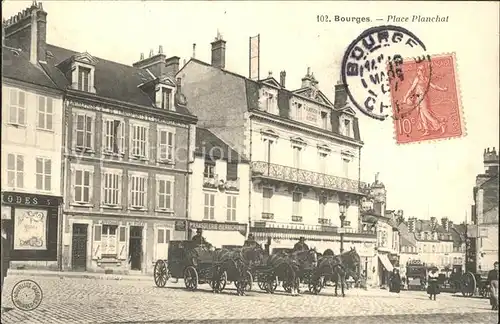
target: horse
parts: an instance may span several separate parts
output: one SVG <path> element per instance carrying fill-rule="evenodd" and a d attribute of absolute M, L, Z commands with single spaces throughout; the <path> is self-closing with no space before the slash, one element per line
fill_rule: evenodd
<path fill-rule="evenodd" d="M 325 281 L 328 279 L 334 283 L 335 283 L 335 296 L 338 296 L 338 287 L 340 282 L 342 296 L 345 297 L 344 287 L 346 286 L 346 279 L 349 275 L 352 276 L 355 281 L 359 280 L 359 272 L 360 258 L 355 249 L 351 248 L 352 249 L 340 255 L 324 255 L 326 254 L 330 254 L 325 252 L 322 258 L 320 259 L 318 267 L 318 273 L 324 273 Z"/>
<path fill-rule="evenodd" d="M 295 273 L 294 280 L 284 285 L 285 290 L 291 290 L 292 294 L 294 289 L 298 295 L 300 293 L 300 278 L 302 278 L 306 272 L 310 271 L 316 268 L 318 263 L 318 254 L 315 249 L 309 249 L 307 250 L 295 251 L 288 254 L 288 257 L 291 261 L 292 267 Z"/>

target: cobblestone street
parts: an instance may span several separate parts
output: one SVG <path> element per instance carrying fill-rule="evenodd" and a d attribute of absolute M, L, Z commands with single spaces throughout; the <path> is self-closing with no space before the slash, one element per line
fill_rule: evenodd
<path fill-rule="evenodd" d="M 221 319 L 228 323 L 331 323 L 334 318 L 343 317 L 342 322 L 357 323 L 412 323 L 498 323 L 498 315 L 491 311 L 488 300 L 482 299 L 455 297 L 449 294 L 441 294 L 436 301 L 430 301 L 423 292 L 403 292 L 399 295 L 391 294 L 384 290 L 348 290 L 345 298 L 333 297 L 333 288 L 328 288 L 318 296 L 304 294 L 298 297 L 287 296 L 280 291 L 273 295 L 265 294 L 257 289 L 242 297 L 238 297 L 230 284 L 224 293 L 215 295 L 208 291 L 208 285 L 200 285 L 201 290 L 196 292 L 185 291 L 182 280 L 177 283 L 168 282 L 168 288 L 156 288 L 153 282 L 143 281 L 87 279 L 48 277 L 26 277 L 14 275 L 7 277 L 2 298 L 2 307 L 7 308 L 2 315 L 2 323 L 131 323 L 221 323 Z M 23 279 L 34 279 L 43 289 L 43 301 L 37 309 L 32 311 L 24 311 L 16 309 L 12 302 L 10 294 L 15 283 Z"/>

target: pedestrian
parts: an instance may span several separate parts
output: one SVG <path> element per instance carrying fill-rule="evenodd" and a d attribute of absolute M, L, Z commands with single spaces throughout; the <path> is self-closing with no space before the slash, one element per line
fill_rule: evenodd
<path fill-rule="evenodd" d="M 8 270 L 10 266 L 10 256 L 9 249 L 10 247 L 8 238 L 6 230 L 5 229 L 4 222 L 2 219 L 1 224 L 1 274 L 0 291 L 0 295 L 3 290 L 3 286 L 4 280 L 7 275 Z"/>
<path fill-rule="evenodd" d="M 489 287 L 490 287 L 490 305 L 492 306 L 492 310 L 498 310 L 499 300 L 498 301 L 499 281 L 498 283 L 499 277 L 499 263 L 498 261 L 494 263 L 494 269 L 490 271 L 489 271 L 487 279 Z"/>
<path fill-rule="evenodd" d="M 432 268 L 428 276 L 428 281 L 427 292 L 429 295 L 429 299 L 433 299 L 436 300 L 436 295 L 440 293 L 439 288 L 438 279 L 439 277 L 438 270 L 435 266 L 434 268 Z"/>
<path fill-rule="evenodd" d="M 400 293 L 401 287 L 401 278 L 398 269 L 394 268 L 389 279 L 389 291 L 392 292 L 396 293 Z"/>

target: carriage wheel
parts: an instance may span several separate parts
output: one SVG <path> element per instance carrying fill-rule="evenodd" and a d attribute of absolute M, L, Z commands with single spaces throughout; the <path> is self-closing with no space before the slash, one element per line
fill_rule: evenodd
<path fill-rule="evenodd" d="M 223 291 L 226 286 L 227 282 L 227 272 L 225 271 L 223 271 L 220 276 L 219 278 L 218 278 L 214 281 L 209 281 L 210 286 L 213 290 L 215 293 L 219 293 Z"/>
<path fill-rule="evenodd" d="M 261 281 L 259 281 L 257 282 L 259 289 L 264 290 L 266 290 L 266 283 Z"/>
<path fill-rule="evenodd" d="M 286 280 L 282 282 L 282 286 L 285 291 L 285 292 L 290 293 L 292 292 L 292 283 L 290 281 Z"/>
<path fill-rule="evenodd" d="M 166 284 L 168 280 L 170 277 L 170 273 L 167 266 L 166 262 L 162 260 L 158 260 L 155 264 L 154 271 L 154 280 L 157 287 L 163 288 Z"/>
<path fill-rule="evenodd" d="M 308 288 L 310 292 L 316 294 L 316 295 L 320 293 L 322 289 L 323 285 L 323 277 L 319 277 L 315 278 L 316 277 L 310 277 L 309 280 L 308 284 Z"/>
<path fill-rule="evenodd" d="M 192 266 L 189 266 L 185 268 L 184 273 L 184 282 L 187 289 L 192 290 L 196 290 L 198 286 L 198 274 L 196 269 Z"/>
<path fill-rule="evenodd" d="M 235 281 L 234 283 L 237 289 L 238 296 L 239 295 L 243 295 L 247 291 L 251 291 L 252 287 L 252 282 L 253 278 L 250 272 L 246 271 L 244 272 L 242 280 Z"/>
<path fill-rule="evenodd" d="M 251 291 L 253 287 L 253 278 L 252 274 L 248 271 L 246 271 L 246 286 L 244 288 L 247 292 Z"/>
<path fill-rule="evenodd" d="M 473 296 L 477 286 L 477 283 L 475 277 L 471 272 L 467 272 L 462 276 L 461 281 L 461 291 L 464 297 L 471 297 Z"/>

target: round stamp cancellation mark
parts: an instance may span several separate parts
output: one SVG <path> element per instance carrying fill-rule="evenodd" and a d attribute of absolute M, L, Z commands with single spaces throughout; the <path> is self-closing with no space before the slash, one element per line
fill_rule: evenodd
<path fill-rule="evenodd" d="M 347 87 L 347 93 L 351 101 L 361 112 L 374 119 L 385 120 L 392 111 L 390 93 L 390 80 L 404 80 L 404 74 L 402 68 L 403 58 L 414 57 L 422 57 L 426 50 L 424 43 L 411 32 L 400 26 L 385 25 L 370 28 L 361 33 L 348 47 L 343 57 L 341 69 L 342 81 Z"/>
<path fill-rule="evenodd" d="M 38 284 L 34 280 L 20 280 L 13 288 L 11 296 L 14 306 L 21 310 L 26 311 L 31 311 L 36 309 L 41 303 L 43 298 L 43 294 L 42 290 Z"/>

